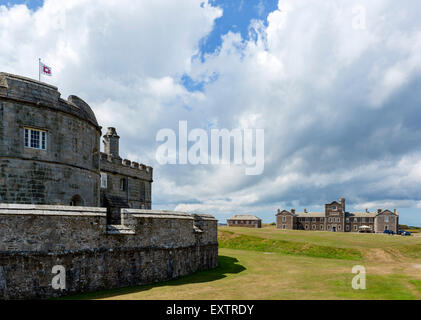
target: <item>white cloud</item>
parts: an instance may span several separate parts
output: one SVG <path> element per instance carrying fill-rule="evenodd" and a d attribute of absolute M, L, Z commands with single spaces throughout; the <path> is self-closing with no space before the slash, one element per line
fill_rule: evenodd
<path fill-rule="evenodd" d="M 420 5 L 415 2 L 398 3 L 391 0 L 364 2 L 366 13 L 366 29 L 356 29 L 352 27 L 354 2 L 303 0 L 279 0 L 278 10 L 269 14 L 266 25 L 257 19 L 250 23 L 250 40 L 242 39 L 240 34 L 231 32 L 224 35 L 221 47 L 214 53 L 205 55 L 204 61 L 196 57 L 200 40 L 209 34 L 222 11 L 205 2 L 189 0 L 169 1 L 89 1 L 79 0 L 59 1 L 47 0 L 41 9 L 31 13 L 25 6 L 0 7 L 0 65 L 2 71 L 37 77 L 37 58 L 42 57 L 53 69 L 52 83 L 59 87 L 64 96 L 76 93 L 93 107 L 102 126 L 116 126 L 120 135 L 122 155 L 154 166 L 153 204 L 163 207 L 214 213 L 222 216 L 241 211 L 259 213 L 271 221 L 277 207 L 315 206 L 344 195 L 357 209 L 369 205 L 419 207 L 421 193 L 420 176 L 421 132 L 419 128 L 419 92 L 421 62 Z M 188 120 L 189 129 L 214 127 L 230 129 L 253 126 L 265 129 L 265 170 L 262 176 L 244 177 L 244 168 L 235 166 L 160 166 L 155 162 L 156 132 L 163 127 L 177 130 L 179 120 Z M 182 86 L 180 79 L 185 72 L 195 81 L 205 81 L 203 92 L 191 92 Z"/>

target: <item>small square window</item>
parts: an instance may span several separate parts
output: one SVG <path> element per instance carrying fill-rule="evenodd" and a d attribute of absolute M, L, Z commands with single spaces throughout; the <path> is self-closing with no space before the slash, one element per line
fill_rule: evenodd
<path fill-rule="evenodd" d="M 27 148 L 37 149 L 42 150 L 46 150 L 47 144 L 47 132 L 43 130 L 36 129 L 25 127 L 24 130 L 24 146 Z"/>

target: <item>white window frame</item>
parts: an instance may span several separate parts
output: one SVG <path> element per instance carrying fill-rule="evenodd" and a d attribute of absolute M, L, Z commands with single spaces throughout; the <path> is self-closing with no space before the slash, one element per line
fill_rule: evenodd
<path fill-rule="evenodd" d="M 384 222 L 387 223 L 389 222 L 389 216 L 385 216 L 384 218 Z"/>
<path fill-rule="evenodd" d="M 354 225 L 354 231 L 358 230 L 357 229 L 357 225 Z"/>
<path fill-rule="evenodd" d="M 286 216 L 282 216 L 282 222 L 286 222 Z"/>
<path fill-rule="evenodd" d="M 320 225 L 320 230 L 323 230 L 323 224 Z"/>
<path fill-rule="evenodd" d="M 101 188 L 106 189 L 107 187 L 107 174 L 103 172 L 100 173 L 101 177 L 100 180 L 100 184 Z"/>
<path fill-rule="evenodd" d="M 47 131 L 45 130 L 37 129 L 29 127 L 24 127 L 24 147 L 26 148 L 40 150 L 47 150 Z M 38 146 L 33 145 L 33 139 L 32 141 L 33 136 L 32 134 L 33 132 L 38 134 Z"/>
<path fill-rule="evenodd" d="M 286 229 L 286 225 L 284 223 L 282 226 L 282 229 Z"/>
<path fill-rule="evenodd" d="M 350 226 L 348 225 L 346 225 L 346 231 L 349 231 L 350 230 Z"/>

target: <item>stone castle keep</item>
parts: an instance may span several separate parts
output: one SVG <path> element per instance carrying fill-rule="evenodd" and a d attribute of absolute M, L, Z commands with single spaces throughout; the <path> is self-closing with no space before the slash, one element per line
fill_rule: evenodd
<path fill-rule="evenodd" d="M 194 215 L 178 212 L 151 210 L 151 200 L 153 168 L 121 158 L 119 152 L 119 137 L 115 128 L 108 128 L 103 137 L 104 152 L 100 152 L 101 129 L 90 106 L 77 96 L 69 96 L 67 100 L 62 99 L 56 87 L 30 79 L 0 72 L 0 299 L 40 298 L 162 281 L 217 266 L 217 220 L 209 215 Z M 52 284 L 52 268 L 58 265 L 65 266 L 66 289 L 53 289 Z"/>

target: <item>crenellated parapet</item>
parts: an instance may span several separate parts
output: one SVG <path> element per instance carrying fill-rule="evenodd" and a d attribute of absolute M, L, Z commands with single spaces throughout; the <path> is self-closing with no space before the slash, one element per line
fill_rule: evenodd
<path fill-rule="evenodd" d="M 112 172 L 112 173 L 124 175 L 135 178 L 143 179 L 148 181 L 152 181 L 153 175 L 153 168 L 144 164 L 140 164 L 137 162 L 131 161 L 127 159 L 117 158 L 112 155 L 101 152 L 100 158 L 101 160 L 100 167 L 102 171 Z"/>

